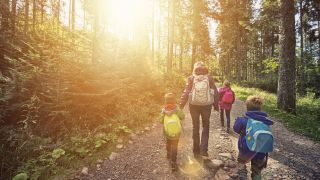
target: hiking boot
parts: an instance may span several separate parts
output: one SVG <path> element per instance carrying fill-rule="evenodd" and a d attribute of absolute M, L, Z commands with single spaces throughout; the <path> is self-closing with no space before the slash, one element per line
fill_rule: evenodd
<path fill-rule="evenodd" d="M 167 153 L 166 157 L 167 159 L 171 159 L 171 157 L 170 153 Z"/>
<path fill-rule="evenodd" d="M 228 127 L 226 131 L 229 135 L 230 133 L 230 128 Z"/>
<path fill-rule="evenodd" d="M 199 154 L 194 154 L 195 161 L 196 159 L 198 162 L 202 162 L 202 156 Z"/>
<path fill-rule="evenodd" d="M 201 155 L 204 157 L 208 157 L 210 155 L 206 152 L 202 152 Z"/>
<path fill-rule="evenodd" d="M 172 162 L 171 165 L 172 172 L 176 172 L 178 170 L 178 166 L 176 162 Z"/>

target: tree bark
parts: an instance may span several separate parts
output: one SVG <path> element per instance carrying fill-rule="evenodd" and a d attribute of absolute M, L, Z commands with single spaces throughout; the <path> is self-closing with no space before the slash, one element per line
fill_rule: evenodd
<path fill-rule="evenodd" d="M 304 35 L 305 31 L 304 30 L 305 24 L 303 19 L 304 13 L 304 11 L 303 0 L 300 0 L 300 52 L 300 68 L 297 69 L 301 70 L 298 72 L 300 76 L 299 85 L 299 92 L 301 95 L 305 95 L 306 93 L 306 82 L 305 75 L 306 71 L 305 67 L 304 46 Z"/>
<path fill-rule="evenodd" d="M 2 18 L 1 19 L 1 30 L 4 31 L 8 31 L 9 29 L 9 21 L 10 13 L 9 6 L 10 8 L 9 4 L 9 0 L 0 0 L 0 10 Z"/>
<path fill-rule="evenodd" d="M 11 13 L 12 13 L 11 18 L 11 27 L 13 35 L 15 35 L 15 31 L 16 17 L 16 10 L 17 0 L 12 0 Z"/>
<path fill-rule="evenodd" d="M 151 58 L 152 62 L 152 66 L 154 66 L 154 62 L 155 50 L 155 0 L 153 0 L 152 3 L 152 60 Z"/>
<path fill-rule="evenodd" d="M 94 34 L 93 41 L 92 60 L 92 64 L 95 64 L 97 62 L 98 44 L 98 36 L 97 36 L 99 28 L 99 22 L 100 14 L 98 10 L 99 9 L 97 3 L 95 6 L 94 23 Z"/>
<path fill-rule="evenodd" d="M 191 73 L 193 70 L 193 66 L 196 61 L 197 57 L 198 42 L 197 37 L 198 39 L 198 35 L 200 16 L 199 2 L 200 3 L 198 0 L 192 0 L 192 11 L 193 9 L 192 16 L 192 49 L 191 66 Z"/>
<path fill-rule="evenodd" d="M 33 12 L 32 11 L 33 15 L 33 24 L 32 25 L 33 31 L 35 31 L 36 19 L 36 13 L 37 9 L 36 4 L 36 0 L 33 0 L 33 5 L 32 6 L 33 10 L 32 8 Z"/>
<path fill-rule="evenodd" d="M 296 81 L 296 74 L 295 51 L 295 9 L 293 0 L 281 0 L 280 3 L 281 22 L 280 29 L 280 59 L 279 76 L 278 83 L 277 102 L 278 108 L 287 111 L 285 112 L 295 113 L 296 109 L 296 93 L 295 89 Z"/>
<path fill-rule="evenodd" d="M 168 27 L 169 25 L 168 32 L 168 56 L 167 69 L 167 73 L 170 74 L 172 73 L 172 66 L 173 58 L 174 38 L 174 33 L 175 9 L 175 0 L 169 0 L 168 4 L 169 6 L 168 11 L 169 9 L 168 16 Z"/>
<path fill-rule="evenodd" d="M 75 0 L 72 0 L 71 9 L 71 29 L 73 33 L 75 29 Z"/>
<path fill-rule="evenodd" d="M 158 42 L 158 48 L 157 57 L 158 55 L 157 59 L 158 67 L 160 70 L 161 62 L 160 64 L 161 60 L 161 0 L 158 0 L 158 24 L 157 22 L 158 26 L 158 38 L 157 36 Z"/>
<path fill-rule="evenodd" d="M 183 54 L 184 50 L 183 45 L 183 38 L 181 35 L 180 47 L 179 62 L 179 68 L 180 72 L 183 72 L 183 64 L 182 66 L 183 60 Z"/>
<path fill-rule="evenodd" d="M 57 9 L 56 8 L 57 18 L 56 16 L 57 20 L 56 24 L 57 26 L 57 33 L 59 33 L 60 25 L 60 12 L 61 4 L 61 0 L 58 0 Z M 85 21 L 84 22 L 85 24 Z"/>
<path fill-rule="evenodd" d="M 29 29 L 29 0 L 25 0 L 25 10 L 24 17 L 25 15 L 24 19 L 25 17 L 25 21 L 24 24 L 25 22 L 24 27 L 24 34 L 28 34 L 27 33 Z"/>

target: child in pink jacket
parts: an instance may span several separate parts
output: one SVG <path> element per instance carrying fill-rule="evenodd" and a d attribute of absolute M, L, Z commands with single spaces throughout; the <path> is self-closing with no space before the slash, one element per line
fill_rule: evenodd
<path fill-rule="evenodd" d="M 235 95 L 230 86 L 230 82 L 226 80 L 223 84 L 225 86 L 219 89 L 219 100 L 220 114 L 220 118 L 222 127 L 224 127 L 224 113 L 226 114 L 227 124 L 227 133 L 229 133 L 230 129 L 230 114 L 232 107 L 233 102 L 234 104 L 235 99 Z"/>

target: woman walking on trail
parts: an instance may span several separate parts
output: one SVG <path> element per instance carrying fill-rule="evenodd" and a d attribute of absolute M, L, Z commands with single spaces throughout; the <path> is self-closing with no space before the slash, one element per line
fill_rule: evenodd
<path fill-rule="evenodd" d="M 210 118 L 212 107 L 212 105 L 217 112 L 219 110 L 218 103 L 218 92 L 214 81 L 212 77 L 208 73 L 208 69 L 203 62 L 197 62 L 194 64 L 193 75 L 187 78 L 187 83 L 181 98 L 180 106 L 181 110 L 189 100 L 189 104 L 190 112 L 192 118 L 193 130 L 193 149 L 194 157 L 198 160 L 201 156 L 208 157 L 208 147 Z M 200 140 L 199 130 L 200 128 L 200 115 L 201 117 L 203 130 L 202 128 L 201 143 Z"/>
<path fill-rule="evenodd" d="M 234 104 L 235 99 L 235 95 L 230 86 L 230 82 L 226 80 L 223 84 L 225 86 L 219 89 L 219 100 L 220 114 L 221 126 L 224 127 L 224 114 L 226 115 L 227 123 L 227 133 L 229 133 L 230 129 L 230 114 L 232 107 L 233 102 Z"/>

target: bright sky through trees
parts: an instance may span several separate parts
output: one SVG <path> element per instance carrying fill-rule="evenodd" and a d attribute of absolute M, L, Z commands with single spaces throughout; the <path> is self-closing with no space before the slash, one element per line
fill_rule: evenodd
<path fill-rule="evenodd" d="M 134 32 L 139 31 L 139 26 L 145 26 L 148 21 L 152 18 L 152 6 L 153 0 L 99 0 L 99 9 L 101 18 L 100 22 L 106 25 L 107 31 L 117 36 L 118 38 L 130 40 Z M 83 21 L 84 13 L 82 3 L 83 0 L 75 0 L 76 4 L 76 24 L 77 28 L 83 28 Z M 63 0 L 64 4 L 64 10 L 62 13 L 63 20 L 66 25 L 69 21 L 68 11 L 69 13 L 69 0 Z M 217 22 L 210 19 L 210 24 L 209 28 L 210 32 L 211 40 L 215 42 L 216 34 Z M 261 6 L 261 0 L 257 0 L 254 5 L 255 9 L 259 9 Z M 159 18 L 163 19 L 166 17 L 158 17 L 157 12 L 155 12 L 155 18 L 158 19 Z"/>

